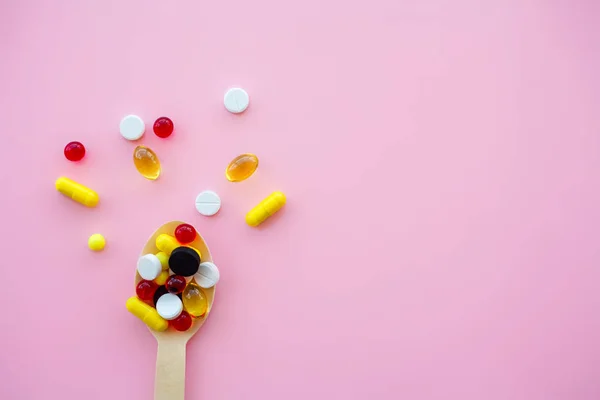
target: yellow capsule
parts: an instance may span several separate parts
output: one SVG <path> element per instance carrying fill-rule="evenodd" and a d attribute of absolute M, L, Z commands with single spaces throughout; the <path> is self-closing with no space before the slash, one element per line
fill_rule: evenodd
<path fill-rule="evenodd" d="M 228 180 L 232 182 L 239 182 L 244 180 L 250 177 L 256 170 L 258 166 L 259 162 L 258 158 L 255 154 L 246 153 L 238 156 L 230 162 L 226 169 L 225 175 Z"/>
<path fill-rule="evenodd" d="M 165 284 L 170 275 L 168 269 L 167 270 L 163 270 L 154 280 L 154 281 L 157 285 L 161 286 Z"/>
<path fill-rule="evenodd" d="M 156 309 L 145 303 L 135 296 L 128 299 L 126 303 L 126 307 L 128 311 L 142 320 L 147 326 L 156 331 L 165 331 L 168 327 L 168 322 L 159 315 Z"/>
<path fill-rule="evenodd" d="M 160 162 L 157 156 L 150 148 L 143 146 L 137 146 L 134 150 L 133 156 L 134 164 L 139 173 L 146 178 L 150 180 L 156 180 L 160 175 L 161 171 L 161 167 Z"/>
<path fill-rule="evenodd" d="M 165 253 L 161 251 L 156 254 L 156 257 L 160 260 L 161 264 L 163 270 L 167 270 L 169 269 L 169 265 L 168 262 L 169 256 Z"/>
<path fill-rule="evenodd" d="M 278 211 L 285 205 L 286 201 L 286 197 L 282 192 L 276 191 L 271 194 L 257 205 L 252 210 L 248 212 L 246 216 L 246 220 L 247 224 L 254 227 L 259 225 L 271 216 Z"/>
<path fill-rule="evenodd" d="M 199 285 L 192 281 L 186 287 L 182 295 L 182 299 L 185 310 L 191 315 L 195 317 L 199 317 L 203 315 L 207 312 L 208 308 L 208 301 L 207 297 L 202 290 Z"/>
<path fill-rule="evenodd" d="M 97 193 L 91 189 L 65 177 L 61 177 L 56 180 L 55 185 L 56 189 L 65 196 L 69 197 L 75 201 L 88 207 L 95 207 L 99 201 L 99 197 Z"/>
<path fill-rule="evenodd" d="M 173 250 L 174 250 L 178 247 L 189 247 L 195 250 L 198 254 L 202 260 L 202 256 L 199 250 L 190 246 L 180 244 L 175 237 L 167 234 L 160 234 L 156 239 L 155 243 L 157 248 L 168 256 L 170 256 Z"/>

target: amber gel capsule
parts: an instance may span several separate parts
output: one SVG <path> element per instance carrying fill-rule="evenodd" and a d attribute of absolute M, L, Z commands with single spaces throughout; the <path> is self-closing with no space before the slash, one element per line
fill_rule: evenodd
<path fill-rule="evenodd" d="M 202 290 L 199 285 L 192 281 L 188 284 L 183 292 L 183 304 L 186 311 L 191 315 L 195 317 L 199 317 L 203 315 L 207 312 L 208 308 L 208 300 L 206 296 Z"/>
<path fill-rule="evenodd" d="M 238 156 L 229 163 L 226 170 L 225 174 L 227 179 L 232 182 L 239 182 L 244 180 L 250 177 L 256 170 L 258 166 L 259 161 L 257 156 L 253 154 L 247 153 Z"/>
<path fill-rule="evenodd" d="M 135 167 L 141 175 L 150 180 L 156 180 L 160 175 L 161 171 L 161 167 L 160 162 L 157 156 L 150 148 L 143 146 L 137 146 L 134 150 L 133 158 Z"/>

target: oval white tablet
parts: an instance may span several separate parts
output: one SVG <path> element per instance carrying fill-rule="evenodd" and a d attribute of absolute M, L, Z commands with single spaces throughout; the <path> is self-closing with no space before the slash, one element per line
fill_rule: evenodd
<path fill-rule="evenodd" d="M 220 278 L 220 274 L 218 268 L 214 263 L 210 262 L 202 262 L 199 266 L 198 272 L 194 276 L 197 284 L 201 287 L 207 289 L 212 287 L 216 285 Z"/>
<path fill-rule="evenodd" d="M 137 140 L 142 137 L 145 131 L 145 125 L 143 121 L 139 116 L 135 115 L 128 115 L 121 120 L 120 125 L 120 132 L 123 137 L 128 140 Z"/>
<path fill-rule="evenodd" d="M 200 193 L 196 198 L 195 202 L 197 211 L 201 214 L 207 216 L 211 216 L 215 214 L 219 211 L 221 205 L 221 201 L 219 196 L 214 191 L 207 190 Z"/>
<path fill-rule="evenodd" d="M 162 265 L 160 259 L 156 255 L 152 254 L 146 254 L 138 259 L 137 266 L 137 270 L 141 277 L 146 280 L 154 280 L 162 271 Z"/>
<path fill-rule="evenodd" d="M 249 98 L 248 93 L 244 90 L 240 88 L 230 88 L 225 94 L 224 98 L 224 102 L 225 108 L 229 111 L 233 113 L 240 113 L 246 110 L 249 104 Z"/>
<path fill-rule="evenodd" d="M 172 320 L 178 317 L 181 313 L 183 309 L 183 305 L 181 299 L 175 294 L 168 293 L 161 296 L 156 303 L 156 309 L 159 315 L 166 320 Z"/>

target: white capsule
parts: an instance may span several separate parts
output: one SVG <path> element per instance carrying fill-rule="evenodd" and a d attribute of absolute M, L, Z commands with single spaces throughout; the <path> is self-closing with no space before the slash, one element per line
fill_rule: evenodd
<path fill-rule="evenodd" d="M 229 111 L 233 113 L 240 113 L 246 110 L 249 104 L 249 98 L 248 94 L 244 89 L 240 88 L 230 88 L 225 94 L 224 98 L 224 102 L 225 108 Z"/>
<path fill-rule="evenodd" d="M 181 313 L 183 309 L 183 305 L 181 299 L 175 294 L 168 293 L 162 295 L 158 300 L 156 304 L 156 309 L 159 315 L 166 320 L 172 320 L 178 317 Z"/>
<path fill-rule="evenodd" d="M 132 141 L 137 140 L 142 137 L 145 131 L 145 125 L 143 120 L 139 116 L 135 115 L 128 115 L 121 120 L 120 125 L 120 132 L 123 137 L 128 140 Z"/>
<path fill-rule="evenodd" d="M 139 274 L 143 279 L 148 280 L 154 280 L 161 273 L 162 269 L 162 265 L 160 259 L 156 255 L 152 254 L 146 254 L 138 259 L 137 266 L 137 270 Z"/>
<path fill-rule="evenodd" d="M 198 272 L 194 276 L 197 284 L 201 287 L 206 289 L 215 286 L 218 282 L 220 278 L 220 274 L 218 268 L 214 263 L 210 262 L 202 262 L 199 266 Z"/>
<path fill-rule="evenodd" d="M 211 216 L 215 214 L 219 211 L 221 204 L 220 198 L 217 193 L 207 190 L 200 193 L 196 198 L 195 203 L 197 211 L 201 214 L 207 216 Z"/>

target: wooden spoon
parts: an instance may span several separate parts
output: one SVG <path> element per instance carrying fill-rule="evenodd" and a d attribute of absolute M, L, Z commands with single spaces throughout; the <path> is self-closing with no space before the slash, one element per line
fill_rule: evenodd
<path fill-rule="evenodd" d="M 206 314 L 200 318 L 194 318 L 191 328 L 184 332 L 177 331 L 170 327 L 166 331 L 160 332 L 149 329 L 158 342 L 155 382 L 154 400 L 183 400 L 185 389 L 186 346 L 188 341 L 200 328 L 204 323 L 212 308 L 215 292 L 215 287 L 203 289 L 208 301 L 208 308 Z M 176 227 L 185 222 L 177 221 L 171 221 L 158 228 L 146 243 L 142 251 L 141 256 L 148 254 L 155 254 L 159 252 L 156 246 L 156 238 L 161 234 L 167 234 L 174 236 Z M 199 233 L 195 240 L 188 245 L 200 251 L 202 262 L 208 261 L 213 262 L 209 249 Z M 136 287 L 142 278 L 136 271 L 135 280 Z"/>

